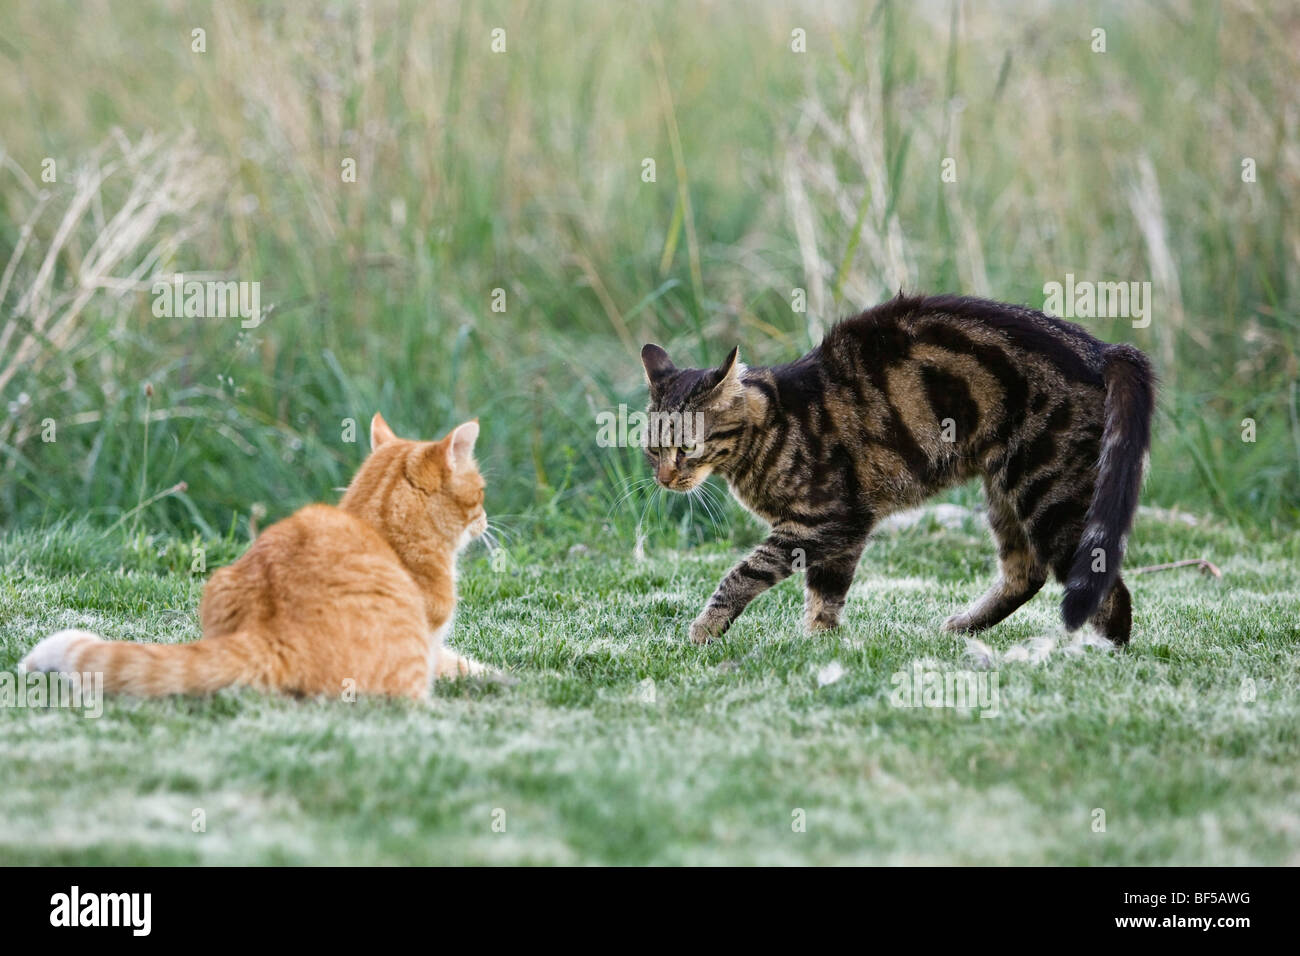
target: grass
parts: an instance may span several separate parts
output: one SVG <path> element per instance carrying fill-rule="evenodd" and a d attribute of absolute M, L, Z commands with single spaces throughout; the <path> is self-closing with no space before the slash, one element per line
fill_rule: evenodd
<path fill-rule="evenodd" d="M 1294 793 L 1300 497 L 1300 173 L 1297 18 L 1285 0 L 985 4 L 828 2 L 595 4 L 381 0 L 364 4 L 162 1 L 140 5 L 17 0 L 0 6 L 0 668 L 53 628 L 78 623 L 124 639 L 190 640 L 203 575 L 240 553 L 251 532 L 346 483 L 376 409 L 407 437 L 433 437 L 478 416 L 490 512 L 511 529 L 507 551 L 467 560 L 456 643 L 518 677 L 518 684 L 440 686 L 429 706 L 284 700 L 230 692 L 205 701 L 110 702 L 103 718 L 0 707 L 0 859 L 17 862 L 1300 862 L 1300 806 Z M 647 339 L 666 345 L 680 364 L 715 363 L 735 344 L 751 365 L 792 360 L 835 321 L 905 289 L 976 294 L 1043 307 L 1045 283 L 1082 280 L 1151 282 L 1152 324 L 1089 320 L 1093 333 L 1147 350 L 1164 380 L 1144 501 L 1130 564 L 1209 556 L 1226 572 L 1218 583 L 1186 570 L 1136 578 L 1136 643 L 1122 655 L 1086 648 L 1024 663 L 1028 639 L 1058 633 L 1055 599 L 1045 594 L 990 635 L 1003 697 L 997 719 L 890 706 L 891 677 L 920 660 L 942 670 L 972 666 L 936 623 L 988 583 L 992 554 L 979 529 L 928 525 L 877 538 L 864 561 L 845 630 L 829 637 L 799 636 L 796 581 L 761 599 L 722 644 L 701 651 L 682 642 L 685 627 L 730 560 L 760 535 L 733 503 L 648 499 L 637 450 L 597 447 L 597 414 L 646 399 L 637 351 Z M 155 317 L 152 284 L 175 273 L 260 283 L 265 322 Z M 942 500 L 971 508 L 979 497 L 967 486 Z"/>
<path fill-rule="evenodd" d="M 998 681 L 998 716 L 985 719 L 960 710 L 893 706 L 893 675 L 920 665 L 940 671 L 971 669 L 963 641 L 939 632 L 938 622 L 988 582 L 993 553 L 976 518 L 950 529 L 931 521 L 876 537 L 864 558 L 841 632 L 811 638 L 799 633 L 799 583 L 790 580 L 754 604 L 723 642 L 700 649 L 684 641 L 684 628 L 736 553 L 730 548 L 652 551 L 640 562 L 593 539 L 585 549 L 515 554 L 507 566 L 472 551 L 465 562 L 454 645 L 512 674 L 517 684 L 441 684 L 426 705 L 286 699 L 231 690 L 204 700 L 110 700 L 99 719 L 68 710 L 0 708 L 7 810 L 0 827 L 0 861 L 15 863 L 762 863 L 1295 864 L 1300 862 L 1300 799 L 1294 787 L 1300 717 L 1300 540 L 1249 546 L 1236 529 L 1155 511 L 1145 513 L 1133 537 L 1129 565 L 1203 554 L 1223 568 L 1220 582 L 1188 570 L 1134 577 L 1135 642 L 1124 652 L 1058 646 L 1041 662 L 1015 661 L 1012 649 L 1040 636 L 1060 636 L 1056 588 L 986 635 Z M 89 626 L 120 639 L 191 640 L 203 576 L 188 573 L 195 542 L 138 535 L 123 541 L 67 525 L 52 532 L 10 534 L 0 550 L 0 667 L 10 668 L 38 637 L 59 626 Z M 204 541 L 210 568 L 239 552 L 239 541 Z M 844 676 L 822 686 L 818 675 L 836 661 Z M 206 830 L 192 830 L 195 810 L 204 811 Z M 1092 829 L 1097 808 L 1105 812 L 1105 832 Z M 802 809 L 806 830 L 791 827 Z"/>
<path fill-rule="evenodd" d="M 1151 501 L 1219 516 L 1257 537 L 1300 527 L 1300 287 L 1296 282 L 1300 197 L 1298 46 L 1289 5 L 1277 2 L 1044 5 L 663 2 L 642 6 L 393 0 L 365 5 L 164 2 L 111 11 L 104 5 L 30 0 L 0 9 L 0 296 L 0 525 L 35 527 L 76 515 L 107 526 L 151 496 L 186 481 L 188 490 L 159 498 L 139 523 L 182 536 L 219 536 L 261 504 L 273 520 L 346 481 L 356 457 L 346 422 L 365 424 L 376 409 L 411 435 L 432 436 L 477 415 L 498 513 L 553 514 L 636 541 L 637 503 L 609 512 L 637 458 L 594 447 L 596 412 L 645 401 L 637 350 L 648 339 L 667 345 L 678 363 L 717 362 L 735 344 L 752 365 L 792 360 L 831 322 L 906 289 L 977 294 L 1042 307 L 1047 281 L 1151 281 L 1155 306 L 1148 329 L 1109 319 L 1087 323 L 1102 339 L 1129 339 L 1154 356 L 1165 383 L 1150 482 Z M 270 316 L 255 330 L 233 320 L 155 318 L 151 281 L 180 271 L 258 283 Z M 507 52 L 490 52 L 494 28 L 507 30 Z M 1107 29 L 1107 52 L 1093 53 L 1092 29 Z M 940 179 L 943 158 L 956 160 L 957 182 Z M 1256 161 L 1255 182 L 1241 181 L 1242 157 Z M 807 53 L 791 50 L 793 29 L 806 31 Z M 343 181 L 343 160 L 357 160 L 356 182 Z M 1242 441 L 1243 419 L 1256 421 L 1257 440 Z M 655 182 L 642 181 L 644 159 L 656 161 Z M 202 28 L 207 48 L 194 53 L 191 31 Z M 48 65 L 76 61 L 75 77 Z"/>

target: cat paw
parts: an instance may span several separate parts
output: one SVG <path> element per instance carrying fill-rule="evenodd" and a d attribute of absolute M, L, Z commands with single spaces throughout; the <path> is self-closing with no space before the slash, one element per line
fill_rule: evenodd
<path fill-rule="evenodd" d="M 501 672 L 496 669 L 460 655 L 444 647 L 439 653 L 436 674 L 437 678 L 441 680 L 454 680 L 465 677 L 493 677 L 500 676 Z"/>
<path fill-rule="evenodd" d="M 495 673 L 495 669 L 470 659 L 462 657 L 458 662 L 458 676 L 482 676 Z"/>
<path fill-rule="evenodd" d="M 731 623 L 727 613 L 708 608 L 690 626 L 689 635 L 692 642 L 698 645 L 709 643 L 712 639 L 721 635 L 728 629 Z"/>
<path fill-rule="evenodd" d="M 964 633 L 973 631 L 972 622 L 969 616 L 963 612 L 949 617 L 943 622 L 942 627 L 943 630 L 950 633 Z"/>
<path fill-rule="evenodd" d="M 806 616 L 805 621 L 805 628 L 808 634 L 813 634 L 833 630 L 840 626 L 840 622 L 838 617 L 833 617 L 823 614 L 811 614 Z"/>
<path fill-rule="evenodd" d="M 519 680 L 500 669 L 463 657 L 458 657 L 455 666 L 448 669 L 448 673 L 440 674 L 440 680 L 455 680 L 473 678 L 482 682 L 509 687 L 517 685 Z"/>

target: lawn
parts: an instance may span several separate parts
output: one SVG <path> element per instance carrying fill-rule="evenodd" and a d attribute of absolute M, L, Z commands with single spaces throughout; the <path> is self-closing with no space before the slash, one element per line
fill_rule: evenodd
<path fill-rule="evenodd" d="M 477 417 L 489 512 L 509 533 L 501 550 L 466 553 L 454 645 L 504 670 L 510 680 L 438 686 L 427 704 L 290 700 L 231 691 L 206 700 L 109 700 L 102 716 L 0 705 L 0 862 L 657 862 L 1300 863 L 1300 275 L 1299 18 L 1286 0 L 951 3 L 654 0 L 637 6 L 570 0 L 376 0 L 370 3 L 5 0 L 0 18 L 0 683 L 37 638 L 73 624 L 125 639 L 193 640 L 202 582 L 269 524 L 347 484 L 377 410 L 405 437 L 433 438 Z M 759 599 L 720 644 L 692 647 L 685 629 L 726 568 L 762 535 L 734 502 L 649 496 L 641 449 L 601 446 L 599 416 L 646 404 L 641 345 L 657 341 L 684 365 L 716 364 L 735 345 L 750 366 L 787 363 L 817 344 L 828 326 L 898 292 L 963 293 L 1045 309 L 1054 283 L 1145 286 L 1148 314 L 1079 319 L 1098 338 L 1143 348 L 1162 380 L 1131 566 L 1206 557 L 1223 577 L 1188 568 L 1134 576 L 1134 643 L 1124 652 L 1063 642 L 1054 585 L 973 647 L 938 624 L 989 585 L 995 561 L 972 486 L 947 492 L 919 524 L 882 530 L 867 550 L 841 631 L 803 637 L 798 579 Z M 900 680 L 997 680 L 996 708 L 898 707 Z M 250 312 L 159 308 L 179 276 L 249 292 Z"/>
<path fill-rule="evenodd" d="M 1300 864 L 1300 690 L 1300 548 L 1295 537 L 1263 544 L 1211 521 L 1149 509 L 1134 530 L 1129 565 L 1207 556 L 1223 570 L 1222 580 L 1188 568 L 1130 578 L 1136 606 L 1133 644 L 1123 652 L 1064 639 L 1053 586 L 987 635 L 983 654 L 937 628 L 939 621 L 986 585 L 994 559 L 977 511 L 945 527 L 934 516 L 878 535 L 864 557 L 842 629 L 813 638 L 800 633 L 800 583 L 788 581 L 756 602 L 721 643 L 698 649 L 683 638 L 686 625 L 737 551 L 721 546 L 631 554 L 590 541 L 564 540 L 495 561 L 475 546 L 465 558 L 454 645 L 503 669 L 513 681 L 441 684 L 425 705 L 362 700 L 297 701 L 245 691 L 158 702 L 111 698 L 98 718 L 67 709 L 0 708 L 5 813 L 0 821 L 0 863 L 729 863 Z M 0 592 L 0 667 L 11 669 L 34 640 L 59 626 L 87 626 L 119 639 L 192 640 L 203 575 L 189 573 L 194 542 L 87 531 L 76 525 L 4 538 Z M 969 670 L 996 677 L 996 708 L 899 707 L 894 675 Z M 234 556 L 243 545 L 226 538 L 204 545 L 209 568 Z"/>

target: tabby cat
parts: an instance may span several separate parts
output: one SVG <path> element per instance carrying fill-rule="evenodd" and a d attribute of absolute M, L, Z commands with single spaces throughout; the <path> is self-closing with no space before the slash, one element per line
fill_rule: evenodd
<path fill-rule="evenodd" d="M 650 392 L 651 447 L 646 449 L 658 483 L 671 490 L 688 491 L 714 472 L 725 478 L 737 500 L 772 527 L 768 538 L 727 574 L 689 630 L 692 640 L 702 644 L 723 633 L 755 597 L 799 568 L 806 569 L 806 625 L 813 632 L 837 626 L 868 533 L 878 518 L 980 474 L 1000 564 L 1000 577 L 982 598 L 944 623 L 949 631 L 976 632 L 1002 621 L 1041 589 L 1049 572 L 1066 585 L 1062 608 L 1065 627 L 1072 631 L 1088 621 L 1117 645 L 1128 643 L 1131 626 L 1130 595 L 1119 574 L 1125 538 L 1136 510 L 1154 402 L 1155 380 L 1148 358 L 1132 346 L 1103 344 L 1078 326 L 1027 308 L 960 296 L 900 296 L 833 327 L 818 347 L 791 364 L 768 368 L 745 368 L 734 349 L 718 369 L 677 369 L 662 348 L 648 343 L 641 352 Z M 696 434 L 682 436 L 696 420 Z"/>
<path fill-rule="evenodd" d="M 371 423 L 371 451 L 337 507 L 311 504 L 265 530 L 237 562 L 216 572 L 206 586 L 201 606 L 202 640 L 183 644 L 148 644 L 108 641 L 85 631 L 65 630 L 42 640 L 19 665 L 25 670 L 104 674 L 104 690 L 147 696 L 208 693 L 232 684 L 304 695 L 356 693 L 423 697 L 431 675 L 453 677 L 485 670 L 443 645 L 456 605 L 455 561 L 457 552 L 486 529 L 483 483 L 472 454 L 479 431 L 477 421 L 462 424 L 437 443 L 401 440 L 377 413 Z"/>

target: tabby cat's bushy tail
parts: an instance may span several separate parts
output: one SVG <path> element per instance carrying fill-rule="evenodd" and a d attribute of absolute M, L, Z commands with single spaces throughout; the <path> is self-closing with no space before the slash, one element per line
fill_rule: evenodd
<path fill-rule="evenodd" d="M 1148 359 L 1141 351 L 1126 345 L 1108 346 L 1104 359 L 1104 422 L 1097 479 L 1082 535 L 1067 577 L 1061 614 L 1069 631 L 1078 628 L 1093 615 L 1112 588 L 1121 568 L 1124 535 L 1128 532 L 1136 512 L 1145 456 L 1150 445 L 1150 426 L 1154 405 L 1156 379 Z"/>

